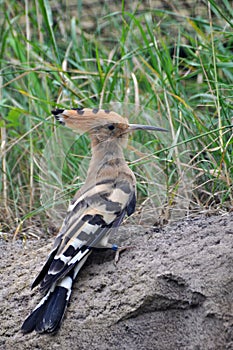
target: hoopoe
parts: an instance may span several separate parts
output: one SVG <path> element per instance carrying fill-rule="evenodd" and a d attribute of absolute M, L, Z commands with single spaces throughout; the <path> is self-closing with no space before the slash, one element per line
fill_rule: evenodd
<path fill-rule="evenodd" d="M 89 134 L 91 141 L 92 156 L 84 185 L 78 191 L 72 200 L 61 228 L 55 240 L 53 248 L 45 264 L 33 283 L 32 288 L 40 284 L 40 289 L 45 295 L 40 302 L 24 322 L 22 326 L 22 332 L 28 333 L 34 330 L 39 333 L 48 333 L 57 331 L 63 318 L 71 293 L 73 283 L 78 273 L 93 250 L 97 248 L 110 248 L 117 252 L 120 250 L 117 245 L 108 243 L 109 235 L 112 229 L 117 229 L 122 222 L 126 214 L 130 216 L 135 210 L 136 200 L 136 181 L 135 176 L 128 166 L 124 158 L 123 149 L 127 144 L 128 134 L 136 130 L 149 130 L 168 131 L 164 129 L 147 125 L 129 124 L 127 119 L 114 112 L 100 109 L 75 109 L 69 110 L 58 109 L 51 112 L 61 124 L 78 131 Z"/>

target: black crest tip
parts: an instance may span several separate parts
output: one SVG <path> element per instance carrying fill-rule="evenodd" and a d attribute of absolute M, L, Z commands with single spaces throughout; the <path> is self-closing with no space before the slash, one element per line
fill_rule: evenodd
<path fill-rule="evenodd" d="M 64 109 L 54 109 L 56 110 L 52 110 L 51 112 L 55 117 L 64 112 Z"/>

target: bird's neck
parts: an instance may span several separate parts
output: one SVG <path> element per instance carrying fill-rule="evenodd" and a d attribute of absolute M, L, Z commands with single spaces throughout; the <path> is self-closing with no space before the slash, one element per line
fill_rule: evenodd
<path fill-rule="evenodd" d="M 125 157 L 124 159 L 123 149 L 122 145 L 118 142 L 114 140 L 109 140 L 111 141 L 107 141 L 100 143 L 99 143 L 92 147 L 92 156 L 91 161 L 89 167 L 90 168 L 94 167 L 96 170 L 103 166 L 105 166 L 105 163 L 111 160 L 114 165 L 114 160 L 116 160 L 121 161 L 125 163 Z"/>
<path fill-rule="evenodd" d="M 123 149 L 124 146 L 117 140 L 113 139 L 111 139 L 106 141 L 97 143 L 98 144 L 92 144 L 91 150 L 92 154 L 92 158 L 104 155 L 112 154 L 112 156 L 120 156 L 124 158 Z"/>
<path fill-rule="evenodd" d="M 123 152 L 123 149 L 120 143 L 114 140 L 108 141 L 96 144 L 92 148 L 92 157 L 90 162 L 88 171 L 87 176 L 86 183 L 88 182 L 90 183 L 95 176 L 95 181 L 98 179 L 106 179 L 114 175 L 116 176 L 119 171 L 122 167 L 126 166 L 126 163 Z"/>

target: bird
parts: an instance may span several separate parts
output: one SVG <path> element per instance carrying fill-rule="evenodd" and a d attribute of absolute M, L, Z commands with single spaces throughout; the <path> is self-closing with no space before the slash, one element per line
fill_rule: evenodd
<path fill-rule="evenodd" d="M 114 235 L 126 215 L 130 216 L 135 211 L 136 201 L 136 179 L 134 174 L 127 164 L 122 150 L 127 146 L 129 133 L 139 130 L 166 131 L 166 129 L 149 125 L 129 124 L 127 117 L 122 116 L 113 111 L 94 108 L 73 108 L 71 109 L 56 109 L 51 112 L 61 124 L 82 134 L 86 133 L 90 136 L 92 154 L 85 182 L 77 192 L 71 201 L 62 225 L 55 240 L 54 245 L 42 269 L 32 284 L 31 289 L 39 285 L 43 296 L 40 302 L 26 319 L 21 328 L 22 333 L 28 333 L 34 330 L 38 333 L 56 333 L 60 328 L 71 294 L 73 284 L 80 270 L 93 250 L 103 249 L 111 249 L 119 254 L 122 248 L 108 242 L 110 233 L 114 230 Z"/>

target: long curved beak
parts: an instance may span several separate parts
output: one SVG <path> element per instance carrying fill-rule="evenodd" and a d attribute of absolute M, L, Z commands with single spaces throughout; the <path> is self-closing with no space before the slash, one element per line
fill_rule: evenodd
<path fill-rule="evenodd" d="M 149 125 L 133 124 L 129 124 L 129 129 L 128 127 L 127 132 L 129 132 L 137 130 L 146 130 L 157 131 L 168 132 L 168 130 L 160 127 L 151 126 Z"/>

